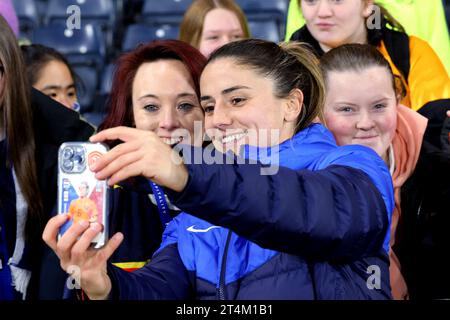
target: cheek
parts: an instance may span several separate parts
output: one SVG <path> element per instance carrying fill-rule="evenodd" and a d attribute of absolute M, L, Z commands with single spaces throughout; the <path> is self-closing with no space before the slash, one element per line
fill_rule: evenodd
<path fill-rule="evenodd" d="M 197 108 L 191 112 L 187 115 L 182 115 L 179 120 L 180 122 L 180 127 L 185 129 L 188 130 L 191 135 L 199 133 L 202 134 L 202 132 L 194 132 L 198 130 L 201 131 L 203 130 L 204 121 L 204 117 L 203 113 L 200 108 Z"/>
<path fill-rule="evenodd" d="M 357 30 L 359 30 L 361 25 L 366 23 L 365 22 L 365 21 L 362 17 L 358 16 L 359 17 L 350 17 L 343 19 L 344 22 L 341 29 L 343 31 L 340 31 L 346 35 L 346 36 L 354 34 Z"/>
<path fill-rule="evenodd" d="M 209 57 L 211 54 L 215 49 L 214 47 L 210 48 L 209 46 L 208 48 L 206 48 L 203 50 L 199 50 L 202 54 L 204 57 L 209 58 Z"/>
<path fill-rule="evenodd" d="M 206 42 L 205 41 L 201 41 L 199 45 L 199 50 L 205 57 L 209 57 L 210 54 L 212 50 L 210 45 Z"/>
<path fill-rule="evenodd" d="M 382 123 L 382 129 L 385 136 L 389 141 L 389 144 L 395 135 L 397 122 L 397 119 L 395 115 L 393 115 L 389 117 L 384 119 L 384 120 Z"/>
<path fill-rule="evenodd" d="M 72 106 L 70 102 L 70 99 L 67 99 L 67 97 L 62 95 L 58 95 L 57 97 L 53 98 L 51 98 L 55 100 L 66 107 L 70 109 L 72 108 Z"/>
<path fill-rule="evenodd" d="M 326 126 L 332 133 L 335 138 L 338 145 L 344 145 L 351 144 L 352 138 L 354 134 L 354 127 L 352 124 L 350 119 L 341 119 L 335 116 L 330 116 L 329 114 L 325 114 Z"/>
<path fill-rule="evenodd" d="M 312 8 L 308 6 L 303 4 L 301 0 L 301 13 L 306 22 L 309 23 L 312 18 L 313 18 L 314 14 L 313 12 L 314 12 L 313 8 Z"/>
<path fill-rule="evenodd" d="M 213 119 L 213 118 L 214 117 L 210 116 L 205 115 L 204 120 L 204 125 L 206 130 L 214 128 Z"/>
<path fill-rule="evenodd" d="M 135 112 L 134 113 L 134 120 L 135 126 L 137 129 L 149 131 L 156 132 L 157 128 L 158 128 L 159 120 L 157 116 L 153 116 L 148 114 L 144 114 L 143 112 L 139 111 Z"/>

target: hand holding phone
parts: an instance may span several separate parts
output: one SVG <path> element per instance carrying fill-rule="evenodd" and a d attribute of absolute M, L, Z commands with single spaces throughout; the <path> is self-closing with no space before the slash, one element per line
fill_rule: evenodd
<path fill-rule="evenodd" d="M 69 218 L 65 224 L 60 229 L 59 237 L 74 223 L 78 223 L 85 220 L 91 224 L 97 223 L 103 226 L 103 230 L 93 239 L 92 243 L 94 248 L 101 248 L 107 242 L 108 236 L 107 228 L 108 202 L 108 197 L 109 189 L 106 181 L 97 180 L 91 167 L 96 160 L 108 151 L 108 147 L 100 143 L 78 142 L 67 142 L 62 144 L 59 150 L 58 161 L 58 214 L 67 213 Z"/>

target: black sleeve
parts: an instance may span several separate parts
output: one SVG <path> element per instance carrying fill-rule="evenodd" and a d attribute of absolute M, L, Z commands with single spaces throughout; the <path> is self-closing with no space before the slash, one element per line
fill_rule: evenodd
<path fill-rule="evenodd" d="M 188 184 L 182 193 L 168 193 L 177 206 L 190 214 L 214 224 L 228 228 L 245 238 L 266 248 L 300 255 L 318 260 L 346 259 L 380 251 L 388 229 L 388 216 L 385 204 L 378 190 L 367 175 L 358 169 L 341 166 L 331 166 L 324 170 L 316 171 L 302 170 L 296 171 L 281 167 L 276 175 L 260 175 L 260 165 L 187 165 L 190 177 Z"/>
<path fill-rule="evenodd" d="M 69 109 L 35 89 L 32 89 L 31 94 L 31 100 L 36 133 L 39 135 L 39 141 L 45 143 L 59 145 L 67 141 L 85 141 L 94 133 L 95 129 L 92 125 L 81 119 L 79 113 Z"/>
<path fill-rule="evenodd" d="M 450 150 L 449 143 L 450 123 L 446 114 L 447 111 L 450 110 L 450 99 L 439 99 L 427 103 L 418 110 L 419 113 L 427 118 L 428 122 L 426 130 L 424 136 L 424 140 L 430 143 L 436 147 L 442 150 Z M 447 140 L 443 139 L 443 135 L 447 135 Z"/>
<path fill-rule="evenodd" d="M 59 146 L 66 141 L 86 141 L 95 131 L 91 125 L 81 119 L 78 113 L 65 107 L 37 90 L 31 89 L 31 100 L 33 115 L 35 144 L 36 148 L 35 155 L 40 192 L 42 196 L 44 208 L 44 217 L 40 220 L 27 218 L 26 232 L 31 239 L 35 239 L 34 244 L 39 245 L 44 251 L 32 250 L 38 253 L 39 271 L 34 272 L 32 279 L 33 283 L 39 279 L 37 294 L 39 299 L 61 299 L 67 275 L 59 265 L 59 261 L 53 252 L 44 253 L 49 250 L 42 241 L 41 237 L 43 229 L 47 221 L 55 211 L 57 195 L 57 158 Z"/>
<path fill-rule="evenodd" d="M 108 265 L 108 273 L 112 282 L 112 291 L 110 297 L 114 300 L 179 300 L 193 299 L 196 296 L 191 286 L 189 275 L 179 255 L 177 245 L 173 244 L 166 247 L 156 254 L 148 264 L 142 268 L 133 272 L 128 272 L 112 265 Z"/>

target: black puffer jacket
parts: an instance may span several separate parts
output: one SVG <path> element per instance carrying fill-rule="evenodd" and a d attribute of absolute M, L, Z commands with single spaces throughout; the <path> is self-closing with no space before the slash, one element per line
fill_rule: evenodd
<path fill-rule="evenodd" d="M 412 176 L 406 181 L 401 190 L 401 198 L 402 220 L 398 225 L 396 244 L 394 248 L 402 265 L 402 272 L 407 283 L 411 299 L 450 299 L 450 279 L 447 275 L 450 265 L 448 258 L 450 250 L 450 157 L 428 142 L 424 141 L 416 168 Z"/>
<path fill-rule="evenodd" d="M 60 267 L 58 258 L 42 241 L 42 232 L 46 222 L 55 211 L 57 195 L 57 159 L 59 146 L 65 141 L 87 141 L 95 130 L 91 125 L 80 119 L 79 114 L 63 106 L 35 89 L 31 92 L 36 150 L 36 160 L 39 185 L 43 199 L 44 211 L 45 216 L 43 221 L 34 221 L 28 218 L 27 225 L 27 232 L 29 239 L 30 250 L 33 267 L 33 275 L 29 286 L 27 299 L 58 299 L 62 298 L 64 286 L 67 275 Z"/>

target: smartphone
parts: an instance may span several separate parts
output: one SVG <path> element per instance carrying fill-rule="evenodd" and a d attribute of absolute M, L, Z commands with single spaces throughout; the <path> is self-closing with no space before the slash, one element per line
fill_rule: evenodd
<path fill-rule="evenodd" d="M 108 151 L 108 146 L 101 143 L 77 142 L 66 142 L 60 146 L 58 154 L 58 214 L 68 213 L 69 218 L 65 224 L 60 228 L 59 237 L 73 224 L 85 220 L 91 223 L 98 223 L 103 226 L 103 230 L 92 240 L 92 246 L 98 249 L 106 244 L 108 237 L 108 216 L 109 210 L 108 206 L 109 188 L 106 180 L 101 181 L 96 179 L 91 167 L 100 156 Z"/>

